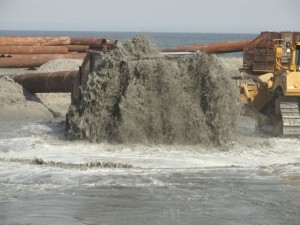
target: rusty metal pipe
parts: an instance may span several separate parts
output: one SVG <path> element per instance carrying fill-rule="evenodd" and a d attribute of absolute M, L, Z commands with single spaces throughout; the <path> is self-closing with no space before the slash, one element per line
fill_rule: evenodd
<path fill-rule="evenodd" d="M 63 46 L 0 46 L 0 54 L 64 54 L 68 53 L 68 48 Z"/>
<path fill-rule="evenodd" d="M 88 45 L 66 45 L 66 49 L 67 48 L 69 52 L 86 52 L 89 48 L 90 50 L 90 46 Z"/>
<path fill-rule="evenodd" d="M 50 46 L 65 45 L 69 45 L 71 41 L 71 38 L 69 37 L 0 37 L 0 46 Z"/>
<path fill-rule="evenodd" d="M 74 45 L 101 45 L 106 42 L 106 39 L 98 38 L 71 38 L 71 43 L 69 44 Z"/>
<path fill-rule="evenodd" d="M 194 52 L 199 51 L 207 53 L 212 53 L 216 54 L 225 53 L 239 52 L 243 51 L 243 48 L 249 44 L 252 40 L 241 40 L 237 41 L 224 42 L 216 43 L 202 44 L 194 45 L 190 45 L 173 47 L 160 49 L 161 52 Z"/>
<path fill-rule="evenodd" d="M 83 60 L 86 54 L 84 53 L 70 53 L 68 54 L 23 54 L 11 55 L 11 57 L 7 57 L 1 58 L 0 56 L 0 68 L 24 68 L 37 67 L 51 60 L 63 58 L 70 59 L 79 59 Z"/>
<path fill-rule="evenodd" d="M 79 70 L 75 70 L 77 71 L 64 71 L 49 73 L 33 73 L 18 75 L 13 78 L 15 82 L 19 83 L 21 85 L 28 90 L 33 93 L 50 93 L 67 92 L 71 92 L 72 90 L 73 84 L 75 77 L 79 75 Z"/>

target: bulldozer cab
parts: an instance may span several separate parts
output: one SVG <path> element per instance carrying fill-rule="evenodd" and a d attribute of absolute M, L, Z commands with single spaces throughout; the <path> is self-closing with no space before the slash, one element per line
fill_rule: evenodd
<path fill-rule="evenodd" d="M 289 49 L 290 53 L 290 60 L 289 67 L 290 71 L 295 72 L 299 72 L 300 70 L 300 42 L 296 42 L 292 43 L 287 42 L 287 49 Z"/>
<path fill-rule="evenodd" d="M 274 39 L 275 53 L 275 59 L 276 57 L 275 63 L 274 72 L 281 70 L 282 68 L 291 72 L 299 72 L 300 70 L 300 42 L 286 42 L 284 46 L 283 41 L 282 39 L 276 39 L 275 41 Z"/>

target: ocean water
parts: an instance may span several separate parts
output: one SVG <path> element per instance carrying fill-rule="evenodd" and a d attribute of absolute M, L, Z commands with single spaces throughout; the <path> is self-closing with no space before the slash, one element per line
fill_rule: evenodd
<path fill-rule="evenodd" d="M 239 40 L 243 40 L 252 39 L 258 36 L 260 34 L 234 33 L 172 33 L 150 32 L 112 32 L 78 31 L 10 31 L 0 30 L 0 36 L 59 36 L 82 37 L 108 38 L 114 38 L 122 42 L 136 35 L 144 35 L 150 38 L 155 44 L 159 48 L 169 47 L 182 45 L 199 44 L 218 42 L 223 42 Z M 228 54 L 223 54 L 224 56 L 239 57 L 241 56 L 241 53 L 232 53 Z"/>

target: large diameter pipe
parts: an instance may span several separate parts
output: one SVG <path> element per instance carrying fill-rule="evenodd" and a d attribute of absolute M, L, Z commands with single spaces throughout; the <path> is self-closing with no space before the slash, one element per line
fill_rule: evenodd
<path fill-rule="evenodd" d="M 71 45 L 102 45 L 105 40 L 106 39 L 98 38 L 71 38 Z"/>
<path fill-rule="evenodd" d="M 0 68 L 25 68 L 38 67 L 47 62 L 51 60 L 64 58 L 67 59 L 79 59 L 83 60 L 86 54 L 84 53 L 71 53 L 67 54 L 28 54 L 30 55 L 25 54 L 15 55 L 11 55 L 11 57 L 1 58 L 0 59 Z"/>
<path fill-rule="evenodd" d="M 50 93 L 67 92 L 71 92 L 72 90 L 74 80 L 75 76 L 79 76 L 79 70 L 75 71 L 64 71 L 49 73 L 34 73 L 18 75 L 14 77 L 14 81 L 18 83 L 28 90 L 33 93 Z"/>
<path fill-rule="evenodd" d="M 71 38 L 69 37 L 0 37 L 0 46 L 50 46 L 65 45 L 69 45 L 71 41 Z"/>
<path fill-rule="evenodd" d="M 67 45 L 66 48 L 67 48 L 69 52 L 85 52 L 90 49 L 90 46 L 88 45 Z"/>
<path fill-rule="evenodd" d="M 64 46 L 0 46 L 0 54 L 64 54 L 68 53 L 68 48 Z"/>
<path fill-rule="evenodd" d="M 181 46 L 166 48 L 161 49 L 161 52 L 195 52 L 199 51 L 207 53 L 212 53 L 216 54 L 225 53 L 239 52 L 243 51 L 243 48 L 247 46 L 252 40 L 240 40 L 238 41 L 223 42 L 215 43 L 203 44 L 195 45 L 191 45 Z"/>

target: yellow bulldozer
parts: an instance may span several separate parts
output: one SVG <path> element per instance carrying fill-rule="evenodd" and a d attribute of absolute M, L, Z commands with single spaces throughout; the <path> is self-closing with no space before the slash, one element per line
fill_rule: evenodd
<path fill-rule="evenodd" d="M 250 110 L 254 116 L 253 111 L 258 111 L 266 116 L 275 129 L 277 134 L 286 136 L 295 135 L 300 135 L 300 113 L 299 109 L 300 105 L 300 33 L 296 32 L 262 32 L 261 35 L 252 41 L 244 48 L 243 63 L 241 70 L 244 78 L 236 81 L 240 89 L 240 97 L 243 103 L 247 105 Z M 259 122 L 261 117 L 256 114 Z"/>

